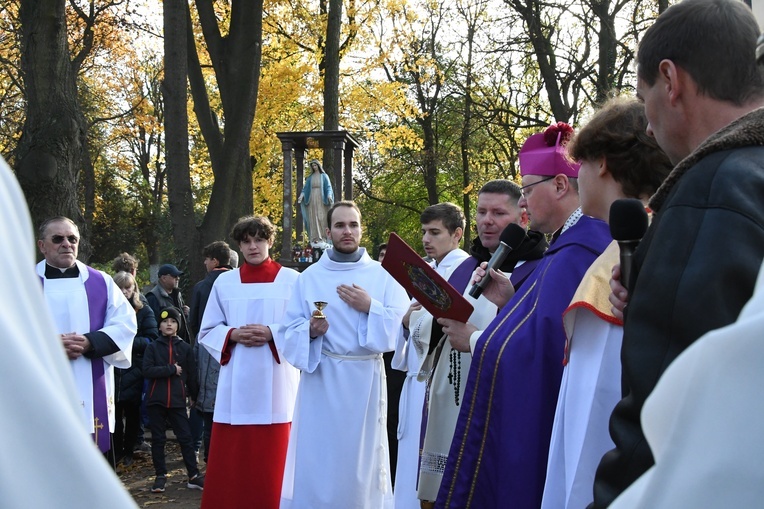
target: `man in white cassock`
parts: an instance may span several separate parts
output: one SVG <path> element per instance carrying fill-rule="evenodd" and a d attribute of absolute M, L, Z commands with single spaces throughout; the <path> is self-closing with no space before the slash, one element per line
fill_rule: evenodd
<path fill-rule="evenodd" d="M 0 407 L 5 410 L 4 418 L 0 420 L 0 436 L 6 437 L 0 461 L 0 471 L 7 474 L 0 477 L 0 505 L 8 507 L 106 507 L 117 509 L 138 507 L 95 447 L 83 424 L 81 408 L 70 366 L 44 301 L 39 279 L 34 270 L 33 236 L 30 216 L 20 187 L 4 160 L 0 157 L 0 231 L 3 237 L 14 243 L 14 249 L 3 250 L 0 259 L 6 271 L 4 283 L 14 290 L 2 293 L 3 304 L 0 308 L 0 327 L 3 331 L 0 342 L 4 354 L 0 358 L 0 384 L 6 389 L 0 392 Z"/>
<path fill-rule="evenodd" d="M 275 236 L 275 227 L 266 217 L 250 216 L 239 219 L 230 235 L 238 244 L 245 260 L 241 267 L 220 274 L 214 282 L 203 316 L 199 336 L 201 345 L 221 364 L 217 388 L 213 420 L 213 429 L 201 508 L 243 508 L 276 509 L 279 505 L 284 466 L 299 377 L 299 372 L 285 361 L 280 351 L 283 347 L 277 332 L 298 275 L 296 271 L 282 266 L 270 258 L 269 251 Z"/>
<path fill-rule="evenodd" d="M 429 377 L 418 378 L 423 360 L 426 346 L 420 348 L 420 352 L 409 343 L 411 326 L 418 336 L 424 330 L 429 337 L 433 317 L 415 299 L 403 318 L 392 363 L 393 368 L 407 372 L 400 402 L 398 432 L 399 451 L 395 483 L 395 509 L 420 509 L 420 501 L 417 494 L 417 482 L 419 478 L 420 448 L 423 406 L 425 402 L 425 382 L 429 382 Z M 431 264 L 440 275 L 447 278 L 448 273 L 470 257 L 467 253 L 459 248 L 465 226 L 465 218 L 461 208 L 451 203 L 440 203 L 426 208 L 420 216 L 423 247 L 427 256 L 433 260 Z M 453 386 L 449 394 L 453 401 Z M 466 277 L 471 275 L 473 266 Z"/>
<path fill-rule="evenodd" d="M 401 319 L 407 308 L 409 300 L 404 290 L 359 244 L 362 235 L 360 211 L 353 201 L 336 202 L 328 212 L 328 233 L 334 246 L 300 275 L 283 321 L 284 357 L 302 372 L 288 450 L 281 504 L 282 508 L 336 509 L 344 507 L 376 509 L 393 507 L 386 425 L 386 391 L 382 353 L 393 349 Z M 314 302 L 326 302 L 325 318 L 315 316 Z"/>
<path fill-rule="evenodd" d="M 36 271 L 42 284 L 45 298 L 72 368 L 79 396 L 83 422 L 102 452 L 110 450 L 110 433 L 115 429 L 114 404 L 114 367 L 130 368 L 132 343 L 137 327 L 135 311 L 111 277 L 82 263 L 77 259 L 80 236 L 77 225 L 69 218 L 58 216 L 44 221 L 39 230 L 38 247 L 45 259 L 37 264 Z"/>

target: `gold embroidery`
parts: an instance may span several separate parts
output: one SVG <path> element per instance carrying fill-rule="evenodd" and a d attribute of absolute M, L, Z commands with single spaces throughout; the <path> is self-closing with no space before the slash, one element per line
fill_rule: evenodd
<path fill-rule="evenodd" d="M 95 435 L 94 437 L 96 445 L 98 442 L 98 437 L 99 429 L 103 429 L 104 428 L 104 424 L 100 423 L 99 417 L 95 417 L 94 420 L 94 431 Z"/>
<path fill-rule="evenodd" d="M 551 260 L 540 277 L 535 279 L 522 296 L 486 339 L 479 361 L 475 387 L 472 394 L 465 430 L 463 434 L 458 456 L 457 457 L 454 471 L 458 472 L 462 461 L 466 442 L 473 418 L 476 397 L 479 391 L 478 385 L 481 380 L 481 376 L 485 359 L 485 353 L 496 333 L 525 301 L 544 278 L 553 261 Z M 506 347 L 517 332 L 534 313 L 538 303 L 539 295 L 535 295 L 536 299 L 527 313 L 505 339 L 500 348 L 497 356 L 491 383 L 487 408 L 490 408 L 494 395 L 499 363 Z M 485 423 L 483 427 L 481 443 L 465 508 L 470 507 L 476 486 L 485 446 L 490 418 L 490 414 L 487 414 Z M 454 492 L 456 478 L 454 477 L 449 488 L 445 506 L 449 506 Z"/>

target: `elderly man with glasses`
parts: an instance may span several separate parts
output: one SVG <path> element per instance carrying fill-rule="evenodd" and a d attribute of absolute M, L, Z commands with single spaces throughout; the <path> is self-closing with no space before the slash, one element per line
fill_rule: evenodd
<path fill-rule="evenodd" d="M 38 247 L 45 259 L 37 265 L 36 270 L 41 280 L 46 301 L 72 368 L 79 396 L 84 426 L 91 433 L 100 450 L 105 453 L 110 449 L 110 433 L 114 428 L 114 394 L 113 367 L 126 368 L 130 367 L 132 342 L 137 329 L 135 312 L 111 277 L 78 261 L 79 229 L 70 218 L 59 216 L 44 221 L 39 230 Z"/>
<path fill-rule="evenodd" d="M 566 124 L 557 124 L 527 140 L 519 154 L 523 193 L 517 205 L 526 209 L 533 229 L 552 236 L 551 245 L 529 277 L 516 292 L 506 275 L 492 273 L 502 284 L 494 280 L 487 286 L 484 295 L 502 309 L 476 341 L 462 404 L 435 508 L 486 508 L 490 507 L 539 508 L 541 501 L 552 425 L 562 373 L 565 338 L 562 315 L 587 269 L 611 241 L 607 223 L 581 214 L 577 182 L 579 165 L 567 159 L 566 142 L 573 130 Z M 440 318 L 444 333 L 451 335 L 452 328 L 459 327 L 453 320 Z M 496 292 L 502 287 L 509 292 Z"/>

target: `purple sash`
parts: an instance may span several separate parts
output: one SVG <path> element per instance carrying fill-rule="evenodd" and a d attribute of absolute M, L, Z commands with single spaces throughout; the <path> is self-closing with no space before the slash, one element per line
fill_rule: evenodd
<path fill-rule="evenodd" d="M 468 260 L 463 261 L 454 271 L 449 278 L 448 281 L 455 289 L 463 293 L 470 281 L 471 275 L 478 266 L 479 262 L 476 258 L 471 256 Z"/>
<path fill-rule="evenodd" d="M 93 437 L 100 450 L 105 453 L 110 449 L 110 434 L 104 362 L 101 358 L 91 359 L 93 395 L 94 430 Z M 106 282 L 102 274 L 96 270 L 87 266 L 89 276 L 84 284 L 88 301 L 89 323 L 90 332 L 99 330 L 104 327 L 108 298 Z M 40 277 L 41 281 L 44 287 L 45 277 Z"/>
<path fill-rule="evenodd" d="M 100 358 L 91 359 L 93 387 L 94 439 L 102 452 L 107 452 L 110 448 L 110 434 L 104 361 Z M 89 277 L 84 284 L 88 301 L 89 323 L 90 332 L 97 331 L 103 328 L 105 321 L 106 311 L 108 299 L 106 283 L 102 274 L 88 266 Z"/>

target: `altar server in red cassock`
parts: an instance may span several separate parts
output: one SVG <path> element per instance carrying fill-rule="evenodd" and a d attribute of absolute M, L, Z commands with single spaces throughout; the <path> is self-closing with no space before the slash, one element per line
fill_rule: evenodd
<path fill-rule="evenodd" d="M 273 243 L 275 228 L 266 217 L 244 217 L 234 227 L 231 235 L 237 242 L 246 262 L 240 268 L 221 274 L 214 283 L 204 314 L 200 334 L 200 342 L 221 364 L 213 422 L 213 437 L 211 442 L 202 508 L 278 508 L 287 447 L 299 376 L 299 372 L 282 357 L 280 340 L 276 333 L 298 273 L 282 266 L 269 258 L 269 249 Z"/>

